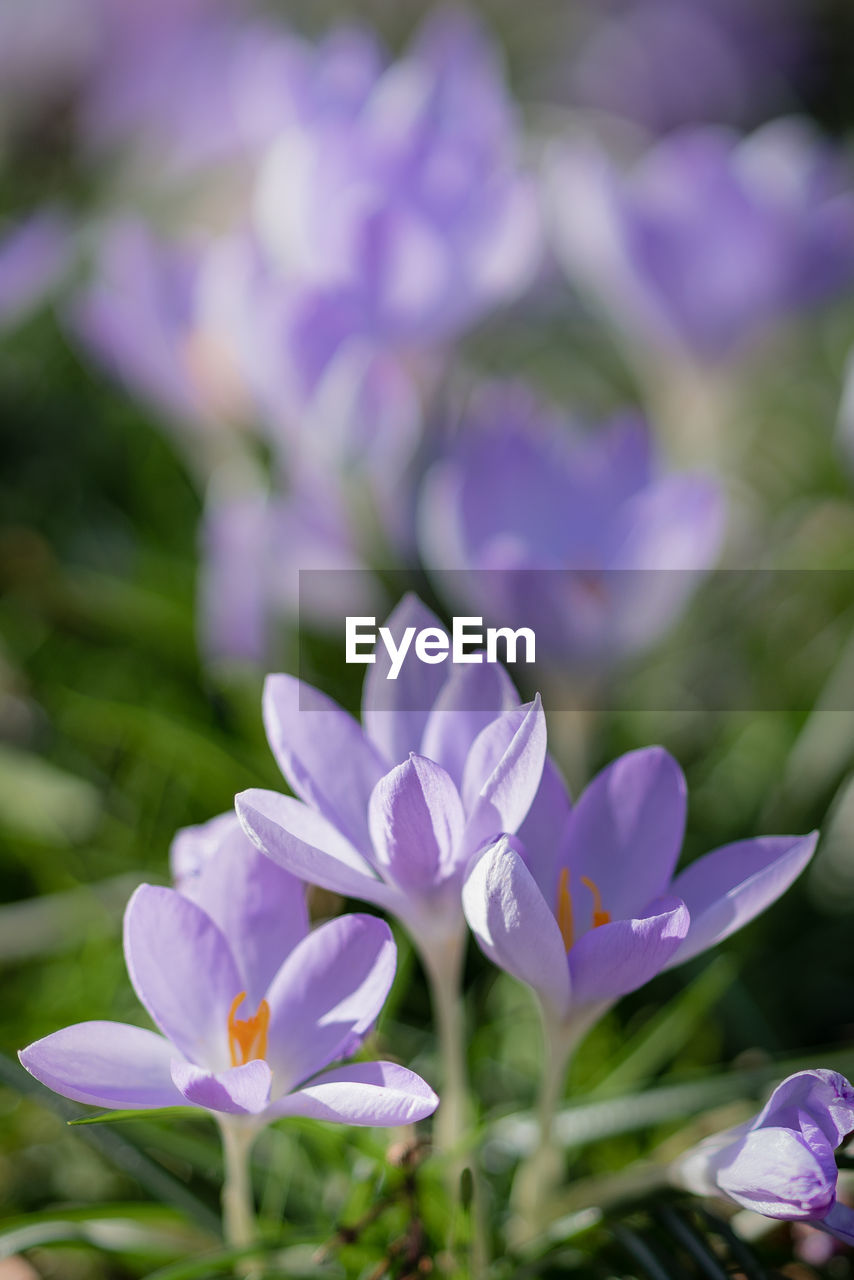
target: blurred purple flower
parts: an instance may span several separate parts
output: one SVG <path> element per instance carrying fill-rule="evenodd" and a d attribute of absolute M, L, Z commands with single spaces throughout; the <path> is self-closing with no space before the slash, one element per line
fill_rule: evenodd
<path fill-rule="evenodd" d="M 11 228 L 5 228 L 0 236 L 0 333 L 20 322 L 47 300 L 69 270 L 72 261 L 73 245 L 71 230 L 63 215 L 54 210 L 46 209 L 31 215 Z"/>
<path fill-rule="evenodd" d="M 498 666 L 474 665 L 444 667 L 422 663 L 411 650 L 396 681 L 387 680 L 388 660 L 383 649 L 365 680 L 362 726 L 323 694 L 288 675 L 269 676 L 264 693 L 264 716 L 268 740 L 285 777 L 299 798 L 261 790 L 245 791 L 236 797 L 236 808 L 246 832 L 265 853 L 297 876 L 335 892 L 375 903 L 400 918 L 426 959 L 443 951 L 459 953 L 465 926 L 459 893 L 470 856 L 501 832 L 518 829 L 539 786 L 546 750 L 545 722 L 539 699 L 522 706 L 506 674 Z M 410 595 L 398 606 L 386 624 L 398 643 L 407 627 L 444 629 L 420 601 Z"/>
<path fill-rule="evenodd" d="M 353 578 L 351 596 L 346 595 L 347 575 L 335 574 L 335 598 L 326 598 L 318 590 L 300 593 L 300 570 L 360 570 L 366 567 L 357 552 L 354 536 L 338 495 L 332 488 L 306 484 L 283 497 L 271 495 L 261 488 L 232 495 L 209 494 L 202 522 L 198 620 L 200 648 L 209 660 L 229 659 L 262 663 L 277 649 L 274 642 L 276 627 L 299 617 L 302 624 L 323 628 L 340 624 L 342 613 L 358 614 L 373 602 L 365 600 L 365 578 L 361 573 Z"/>
<path fill-rule="evenodd" d="M 590 783 L 573 810 L 560 776 L 551 766 L 517 838 L 501 838 L 470 866 L 463 893 L 466 917 L 484 953 L 500 967 L 531 987 L 538 996 L 546 1023 L 557 1028 L 584 1029 L 622 995 L 639 988 L 661 971 L 691 958 L 729 936 L 774 902 L 803 870 L 814 852 L 818 834 L 801 837 L 767 837 L 737 842 L 712 851 L 674 876 L 685 827 L 686 787 L 679 765 L 665 750 L 655 747 L 628 753 L 610 764 Z"/>
<path fill-rule="evenodd" d="M 721 491 L 711 478 L 697 474 L 660 475 L 652 441 L 643 422 L 630 414 L 588 437 L 572 433 L 556 411 L 545 408 L 521 385 L 487 387 L 473 403 L 445 454 L 424 480 L 419 509 L 420 553 L 439 590 L 449 591 L 499 624 L 534 628 L 540 657 L 578 665 L 600 665 L 650 644 L 673 623 L 702 572 L 715 562 L 723 537 L 724 505 Z"/>
<path fill-rule="evenodd" d="M 377 482 L 378 489 L 392 490 L 418 442 L 421 423 L 420 388 L 430 379 L 430 358 L 397 351 L 368 332 L 359 311 L 338 295 L 326 295 L 291 284 L 273 272 L 257 244 L 247 234 L 221 238 L 207 252 L 199 290 L 199 307 L 208 330 L 220 335 L 252 396 L 261 425 L 291 474 L 295 470 L 316 478 L 356 472 Z"/>
<path fill-rule="evenodd" d="M 111 1022 L 90 1022 L 68 1027 L 29 1046 L 19 1054 L 27 1071 L 56 1092 L 80 1102 L 113 1109 L 193 1105 L 223 1117 L 243 1116 L 256 1126 L 290 1114 L 350 1124 L 393 1125 L 412 1122 L 433 1113 L 439 1100 L 420 1077 L 392 1063 L 372 1062 L 328 1069 L 332 1063 L 352 1054 L 377 1019 L 395 974 L 396 951 L 388 926 L 373 917 L 350 915 L 333 920 L 297 941 L 269 982 L 257 1005 L 248 1000 L 247 978 L 255 972 L 244 945 L 246 921 L 240 917 L 236 948 L 210 914 L 188 896 L 170 889 L 143 885 L 133 894 L 125 915 L 125 955 L 133 986 L 159 1031 Z M 223 901 L 228 887 L 223 879 L 213 889 L 212 904 L 223 922 L 232 919 L 233 905 Z M 257 905 L 250 894 L 245 903 L 254 912 Z"/>
<path fill-rule="evenodd" d="M 144 401 L 152 405 L 170 426 L 187 426 L 203 432 L 223 423 L 242 421 L 251 411 L 250 399 L 226 338 L 207 323 L 202 304 L 205 245 L 174 244 L 157 236 L 141 221 L 127 219 L 114 222 L 99 230 L 94 278 L 69 309 L 69 322 L 77 337 L 104 367 Z"/>
<path fill-rule="evenodd" d="M 854 192 L 837 154 L 801 121 L 779 119 L 742 140 L 720 128 L 684 130 L 660 142 L 627 173 L 618 170 L 604 153 L 591 144 L 565 145 L 555 152 L 549 173 L 549 199 L 555 244 L 569 277 L 593 297 L 638 346 L 685 354 L 704 364 L 732 360 L 784 320 L 849 288 L 854 280 Z"/>
<path fill-rule="evenodd" d="M 771 1218 L 810 1224 L 849 1244 L 854 1244 L 854 1210 L 837 1199 L 837 1170 L 833 1152 L 854 1129 L 854 1090 L 848 1080 L 834 1071 L 819 1069 L 799 1072 L 787 1078 L 774 1091 L 764 1108 L 753 1120 L 705 1140 L 674 1164 L 674 1181 L 699 1195 L 724 1196 L 742 1207 Z"/>
<path fill-rule="evenodd" d="M 789 0 L 706 0 L 701 6 L 692 0 L 620 0 L 607 6 L 597 5 L 593 28 L 578 49 L 570 75 L 573 97 L 582 104 L 616 113 L 660 133 L 689 123 L 746 123 L 771 107 L 785 105 L 792 89 L 786 82 L 808 63 L 810 37 L 802 6 Z"/>
<path fill-rule="evenodd" d="M 78 129 L 84 146 L 97 154 L 111 148 L 124 163 L 140 167 L 148 186 L 189 177 L 206 167 L 226 164 L 263 145 L 295 110 L 295 95 L 307 72 L 307 48 L 280 25 L 243 12 L 225 0 L 177 0 L 173 3 L 145 0 L 89 0 L 96 19 L 98 47 L 78 108 Z"/>
<path fill-rule="evenodd" d="M 349 118 L 309 118 L 281 132 L 262 171 L 255 204 L 260 238 L 285 275 L 340 299 L 360 313 L 362 331 L 394 342 L 433 341 L 452 335 L 497 305 L 516 296 L 529 284 L 539 259 L 539 222 L 534 189 L 519 167 L 515 119 L 496 55 L 472 19 L 446 12 L 428 20 L 405 57 L 385 68 L 358 111 Z"/>

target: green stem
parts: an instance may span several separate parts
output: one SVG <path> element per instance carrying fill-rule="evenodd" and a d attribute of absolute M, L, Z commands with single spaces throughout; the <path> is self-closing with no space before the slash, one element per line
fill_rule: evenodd
<path fill-rule="evenodd" d="M 521 1243 L 542 1231 L 550 1219 L 550 1206 L 563 1175 L 564 1152 L 554 1141 L 554 1117 L 561 1099 L 572 1053 L 601 1011 L 590 1009 L 581 1017 L 556 1025 L 543 1014 L 544 1062 L 537 1108 L 538 1138 L 535 1148 L 520 1167 L 513 1185 L 512 1200 L 516 1214 L 515 1243 Z"/>
<path fill-rule="evenodd" d="M 465 1012 L 461 989 L 462 972 L 467 934 L 461 931 L 460 936 L 446 941 L 444 945 L 422 952 L 422 959 L 429 982 L 438 1038 L 442 1073 L 440 1093 L 441 1101 L 436 1116 L 434 1139 L 438 1153 L 447 1157 L 457 1148 L 470 1127 L 472 1112 L 468 1075 Z M 476 1280 L 486 1275 L 489 1257 L 481 1187 L 477 1168 L 471 1152 L 460 1152 L 450 1159 L 448 1167 L 448 1191 L 455 1202 L 460 1196 L 462 1175 L 468 1168 L 472 1180 L 470 1276 Z"/>
<path fill-rule="evenodd" d="M 466 1055 L 465 1017 L 461 991 L 461 982 L 465 937 L 463 933 L 460 938 L 451 940 L 443 946 L 429 952 L 425 949 L 423 959 L 429 981 L 440 1052 L 442 1082 L 440 1091 L 441 1101 L 436 1115 L 435 1144 L 439 1153 L 445 1155 L 456 1147 L 467 1130 L 470 1117 L 470 1104 Z"/>
<path fill-rule="evenodd" d="M 236 1248 L 247 1248 L 258 1242 L 251 1177 L 250 1156 L 258 1129 L 238 1119 L 227 1119 L 223 1117 L 220 1121 L 224 1160 L 224 1179 L 222 1192 L 223 1232 L 226 1243 Z M 235 1274 L 244 1277 L 256 1277 L 260 1275 L 260 1264 L 255 1260 L 246 1258 L 235 1265 Z"/>

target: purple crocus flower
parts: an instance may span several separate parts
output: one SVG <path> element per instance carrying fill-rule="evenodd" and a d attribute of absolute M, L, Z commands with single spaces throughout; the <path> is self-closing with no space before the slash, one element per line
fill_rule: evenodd
<path fill-rule="evenodd" d="M 31 215 L 11 228 L 5 228 L 0 236 L 0 332 L 13 327 L 46 301 L 59 284 L 71 265 L 73 250 L 71 231 L 63 215 L 56 210 L 46 209 Z"/>
<path fill-rule="evenodd" d="M 542 407 L 525 387 L 496 385 L 484 389 L 465 413 L 461 428 L 424 482 L 419 517 L 421 556 L 439 591 L 455 592 L 499 625 L 530 626 L 537 632 L 538 656 L 561 663 L 596 667 L 649 645 L 674 621 L 703 571 L 715 563 L 723 535 L 723 496 L 713 479 L 701 474 L 663 474 L 649 432 L 637 415 L 627 415 L 586 438 L 568 425 L 556 411 Z"/>
<path fill-rule="evenodd" d="M 573 98 L 582 104 L 620 114 L 661 134 L 683 125 L 707 122 L 743 123 L 766 111 L 769 105 L 785 103 L 786 80 L 799 70 L 808 56 L 809 33 L 797 0 L 707 0 L 700 6 L 692 0 L 614 0 L 609 4 L 597 4 L 591 32 L 579 45 L 569 78 Z"/>
<path fill-rule="evenodd" d="M 530 986 L 538 996 L 547 1025 L 573 1039 L 619 997 L 638 988 L 662 970 L 686 961 L 731 935 L 777 899 L 803 870 L 813 853 L 818 835 L 752 838 L 721 847 L 674 874 L 682 842 L 686 813 L 686 784 L 678 764 L 662 747 L 631 751 L 613 762 L 593 779 L 574 807 L 557 773 L 550 769 L 517 839 L 502 837 L 470 867 L 462 895 L 467 919 L 484 952 L 502 968 Z"/>
<path fill-rule="evenodd" d="M 842 1075 L 824 1068 L 795 1073 L 777 1086 L 762 1111 L 752 1120 L 709 1138 L 683 1156 L 674 1166 L 673 1176 L 676 1183 L 697 1194 L 728 1198 L 742 1207 L 771 1218 L 810 1224 L 854 1246 L 854 1209 L 837 1200 L 837 1170 L 833 1152 L 854 1129 L 854 1088 Z"/>
<path fill-rule="evenodd" d="M 287 674 L 268 676 L 264 694 L 264 721 L 271 748 L 297 798 L 262 790 L 246 790 L 236 797 L 236 809 L 248 834 L 264 852 L 300 878 L 344 895 L 372 902 L 400 918 L 427 959 L 444 950 L 458 953 L 465 928 L 460 895 L 465 869 L 473 853 L 501 832 L 518 829 L 538 788 L 546 750 L 545 722 L 539 699 L 522 706 L 506 674 L 495 665 L 438 666 L 421 663 L 411 651 L 395 681 L 387 680 L 388 660 L 383 651 L 365 679 L 362 726 L 325 695 Z M 408 628 L 446 633 L 437 619 L 416 597 L 407 596 L 385 624 L 398 643 Z"/>
<path fill-rule="evenodd" d="M 65 1028 L 29 1046 L 19 1054 L 25 1069 L 57 1093 L 77 1101 L 111 1109 L 140 1109 L 190 1105 L 226 1118 L 241 1117 L 251 1129 L 281 1116 L 298 1115 L 350 1124 L 393 1125 L 412 1122 L 431 1114 L 439 1100 L 421 1078 L 402 1067 L 384 1061 L 331 1066 L 354 1052 L 376 1020 L 395 974 L 396 950 L 387 925 L 372 917 L 353 915 L 337 918 L 300 938 L 265 984 L 261 974 L 270 966 L 270 955 L 247 931 L 250 917 L 260 920 L 269 939 L 271 920 L 255 897 L 265 885 L 238 881 L 250 891 L 237 902 L 227 902 L 228 882 L 219 867 L 213 894 L 202 877 L 195 890 L 228 928 L 239 913 L 238 930 L 229 937 L 213 916 L 185 892 L 143 884 L 132 896 L 125 915 L 124 946 L 131 983 L 159 1031 L 113 1022 L 88 1022 Z M 239 915 L 241 903 L 251 915 Z"/>
<path fill-rule="evenodd" d="M 622 172 L 593 144 L 564 147 L 555 154 L 550 170 L 550 202 L 555 245 L 570 278 L 594 297 L 621 330 L 640 346 L 685 354 L 704 365 L 732 360 L 786 318 L 843 292 L 854 281 L 854 194 L 837 155 L 801 121 L 779 119 L 743 140 L 723 129 L 703 128 L 681 130 L 659 143 L 628 172 Z"/>
<path fill-rule="evenodd" d="M 517 295 L 529 283 L 540 256 L 537 204 L 529 180 L 520 173 L 516 125 L 497 56 L 472 20 L 446 12 L 429 19 L 404 57 L 387 67 L 351 119 L 319 117 L 283 130 L 262 171 L 256 202 L 258 233 L 283 272 L 307 285 L 344 296 L 365 316 L 365 327 L 393 341 L 434 340 L 451 335 L 499 303 Z"/>

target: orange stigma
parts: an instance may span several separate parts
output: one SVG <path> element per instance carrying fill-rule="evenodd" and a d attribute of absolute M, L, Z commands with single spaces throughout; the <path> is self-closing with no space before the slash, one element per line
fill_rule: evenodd
<path fill-rule="evenodd" d="M 569 889 L 569 871 L 565 868 L 561 870 L 559 881 L 557 911 L 557 920 L 567 954 L 573 945 L 574 937 L 573 905 Z"/>
<path fill-rule="evenodd" d="M 264 1059 L 266 1055 L 267 1037 L 270 1013 L 269 1005 L 266 1000 L 261 1000 L 255 1015 L 245 1020 L 237 1019 L 235 1014 L 246 997 L 245 990 L 235 997 L 231 1005 L 228 1017 L 228 1032 L 231 1066 L 239 1066 L 255 1059 Z"/>
<path fill-rule="evenodd" d="M 603 909 L 601 894 L 599 889 L 595 882 L 587 877 L 581 877 L 581 881 L 589 890 L 593 896 L 594 901 L 593 918 L 592 927 L 597 928 L 603 925 L 611 922 L 611 916 L 609 912 Z"/>
<path fill-rule="evenodd" d="M 568 954 L 574 942 L 574 914 L 572 897 L 569 886 L 569 871 L 565 868 L 560 871 L 556 917 L 565 948 Z M 593 880 L 581 876 L 581 883 L 587 887 L 593 896 L 593 906 L 592 927 L 596 928 L 611 922 L 611 914 L 603 908 L 600 890 Z"/>

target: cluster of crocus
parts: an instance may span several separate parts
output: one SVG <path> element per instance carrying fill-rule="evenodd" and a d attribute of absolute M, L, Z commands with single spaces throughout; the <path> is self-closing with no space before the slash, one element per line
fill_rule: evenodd
<path fill-rule="evenodd" d="M 229 1234 L 238 1242 L 251 1238 L 246 1198 L 234 1193 L 253 1138 L 261 1126 L 293 1114 L 352 1124 L 405 1124 L 430 1115 L 439 1099 L 418 1075 L 387 1061 L 333 1066 L 356 1053 L 377 1020 L 394 975 L 396 950 L 387 924 L 373 916 L 343 915 L 309 931 L 303 885 L 308 883 L 373 903 L 398 919 L 411 934 L 431 984 L 445 1072 L 438 1138 L 445 1151 L 459 1143 L 467 1118 L 464 1018 L 459 997 L 467 922 L 488 958 L 533 989 L 540 1001 L 549 1055 L 544 1075 L 543 1148 L 572 1046 L 617 998 L 726 937 L 777 899 L 811 858 L 816 836 L 761 838 L 719 848 L 674 876 L 685 824 L 686 788 L 679 766 L 661 747 L 631 752 L 599 773 L 573 808 L 555 764 L 546 756 L 546 725 L 539 699 L 523 705 L 502 668 L 474 662 L 443 669 L 408 654 L 397 680 L 388 680 L 388 661 L 376 661 L 365 683 L 362 725 L 321 693 L 286 674 L 268 677 L 263 715 L 271 748 L 295 795 L 255 790 L 236 796 L 236 812 L 179 833 L 172 850 L 173 889 L 144 885 L 133 894 L 125 916 L 125 956 L 133 987 L 158 1030 L 106 1022 L 89 1022 L 52 1034 L 21 1052 L 31 1074 L 68 1098 L 110 1108 L 193 1107 L 214 1114 L 223 1130 L 228 1174 L 224 1203 Z M 398 644 L 410 628 L 444 634 L 435 616 L 412 596 L 404 598 L 386 625 Z M 537 1179 L 535 1204 L 541 1213 L 548 1188 Z"/>

